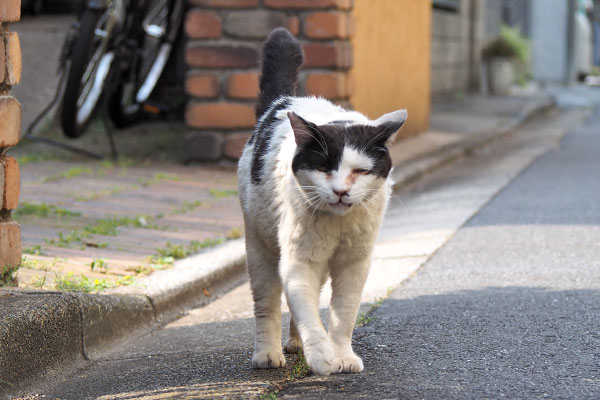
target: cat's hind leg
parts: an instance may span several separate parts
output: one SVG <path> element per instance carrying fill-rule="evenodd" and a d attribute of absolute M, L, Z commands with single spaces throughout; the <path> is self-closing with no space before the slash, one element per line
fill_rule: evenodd
<path fill-rule="evenodd" d="M 286 353 L 291 354 L 296 354 L 302 350 L 302 344 L 299 333 L 295 325 L 293 317 L 290 319 L 289 334 L 289 338 L 284 345 L 284 349 Z"/>
<path fill-rule="evenodd" d="M 278 256 L 274 254 L 265 247 L 257 236 L 247 231 L 246 238 L 247 263 L 250 280 L 250 284 L 254 301 L 254 309 L 256 329 L 254 351 L 251 365 L 255 368 L 276 368 L 285 366 L 286 361 L 282 351 L 281 301 L 282 287 L 278 272 Z"/>

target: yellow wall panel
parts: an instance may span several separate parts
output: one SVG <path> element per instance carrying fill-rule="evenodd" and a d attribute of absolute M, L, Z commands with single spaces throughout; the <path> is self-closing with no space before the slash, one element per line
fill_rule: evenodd
<path fill-rule="evenodd" d="M 353 107 L 371 118 L 375 118 L 384 113 L 403 108 L 408 110 L 408 122 L 401 131 L 402 137 L 427 130 L 430 105 L 430 74 L 431 0 L 355 0 L 354 14 L 356 29 L 352 40 L 354 49 L 354 63 L 351 72 L 353 83 L 353 93 L 351 100 Z"/>

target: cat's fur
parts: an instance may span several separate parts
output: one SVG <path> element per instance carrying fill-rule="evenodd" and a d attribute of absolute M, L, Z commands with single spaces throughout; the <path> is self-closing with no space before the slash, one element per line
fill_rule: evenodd
<path fill-rule="evenodd" d="M 245 222 L 247 263 L 255 305 L 256 335 L 252 365 L 258 369 L 285 366 L 281 340 L 281 294 L 283 289 L 292 315 L 289 339 L 284 349 L 292 354 L 302 348 L 308 364 L 315 374 L 363 371 L 363 362 L 352 350 L 351 339 L 363 288 L 369 269 L 372 249 L 391 191 L 390 169 L 391 163 L 386 144 L 407 118 L 404 110 L 393 112 L 373 121 L 358 112 L 348 111 L 322 98 L 308 97 L 294 97 L 298 70 L 303 60 L 300 44 L 287 30 L 280 28 L 272 32 L 264 45 L 262 73 L 257 111 L 258 124 L 243 152 L 238 168 L 240 196 Z M 320 288 L 329 276 L 333 279 L 328 334 L 320 320 L 318 308 Z"/>

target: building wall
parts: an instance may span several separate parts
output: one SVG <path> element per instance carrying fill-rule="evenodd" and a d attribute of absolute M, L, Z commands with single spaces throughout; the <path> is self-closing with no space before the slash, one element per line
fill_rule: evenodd
<path fill-rule="evenodd" d="M 432 18 L 431 63 L 431 95 L 433 100 L 457 95 L 468 92 L 471 84 L 472 76 L 479 60 L 479 54 L 475 54 L 475 64 L 472 64 L 471 43 L 471 0 L 461 0 L 457 10 L 433 9 Z"/>
<path fill-rule="evenodd" d="M 401 132 L 403 136 L 425 131 L 428 127 L 430 99 L 430 65 L 431 1 L 397 0 L 356 0 L 353 14 L 356 22 L 356 33 L 353 38 L 354 64 L 351 73 L 354 89 L 350 98 L 353 107 L 373 119 L 385 113 L 400 109 L 407 109 L 409 117 Z"/>

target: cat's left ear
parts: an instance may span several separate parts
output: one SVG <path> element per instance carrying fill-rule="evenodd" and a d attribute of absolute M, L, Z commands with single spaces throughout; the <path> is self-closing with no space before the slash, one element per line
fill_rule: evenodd
<path fill-rule="evenodd" d="M 380 139 L 384 143 L 388 144 L 394 141 L 396 136 L 397 131 L 401 128 L 405 121 L 407 117 L 407 110 L 399 110 L 385 114 L 374 121 L 375 133 Z"/>

